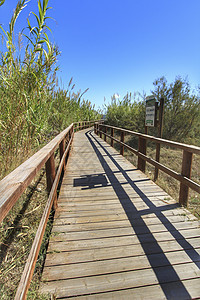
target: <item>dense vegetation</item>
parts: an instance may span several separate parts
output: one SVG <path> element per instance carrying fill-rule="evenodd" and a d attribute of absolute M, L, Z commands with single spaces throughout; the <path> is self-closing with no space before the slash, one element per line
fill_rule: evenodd
<path fill-rule="evenodd" d="M 164 118 L 163 137 L 167 139 L 200 145 L 200 98 L 196 95 L 197 93 L 191 91 L 190 85 L 187 79 L 183 79 L 180 77 L 175 78 L 174 82 L 168 83 L 165 77 L 162 77 L 154 81 L 154 88 L 152 92 L 158 102 L 161 97 L 165 98 Z M 107 122 L 115 126 L 124 127 L 135 131 L 144 132 L 145 104 L 145 96 L 137 95 L 128 94 L 121 100 L 117 99 L 113 95 L 111 102 L 107 107 Z M 153 135 L 157 135 L 157 130 L 152 128 L 149 133 Z"/>
<path fill-rule="evenodd" d="M 0 150 L 1 178 L 11 167 L 12 158 L 15 157 L 15 162 L 22 157 L 26 157 L 30 150 L 38 146 L 53 134 L 60 131 L 70 123 L 80 120 L 89 120 L 97 118 L 97 113 L 89 101 L 85 101 L 82 97 L 84 93 L 78 92 L 73 92 L 74 86 L 71 79 L 67 89 L 58 88 L 58 80 L 56 75 L 58 68 L 56 64 L 59 53 L 57 46 L 51 43 L 48 34 L 51 30 L 47 25 L 48 18 L 47 13 L 50 8 L 48 5 L 48 0 L 38 0 L 38 14 L 32 12 L 27 20 L 27 28 L 23 29 L 18 35 L 18 41 L 17 46 L 15 42 L 14 30 L 17 19 L 21 11 L 28 5 L 28 1 L 20 0 L 18 2 L 7 31 L 0 26 L 3 43 L 2 48 L 5 50 L 0 52 L 0 136 L 1 143 Z"/>

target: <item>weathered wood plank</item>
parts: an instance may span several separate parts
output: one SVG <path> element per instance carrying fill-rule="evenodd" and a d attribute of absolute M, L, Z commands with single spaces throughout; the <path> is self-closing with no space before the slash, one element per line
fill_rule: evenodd
<path fill-rule="evenodd" d="M 156 216 L 160 218 L 160 217 L 164 216 L 167 218 L 171 216 L 175 216 L 187 215 L 184 210 L 180 209 L 181 210 L 178 209 L 174 210 L 170 210 L 162 212 L 158 210 L 155 215 L 155 213 L 150 211 L 146 214 L 142 215 L 143 214 L 131 215 L 129 218 L 125 212 L 121 212 L 112 213 L 108 211 L 103 213 L 97 213 L 93 215 L 86 215 L 84 216 L 78 215 L 75 217 L 69 217 L 68 215 L 68 221 L 70 222 L 83 223 L 98 222 L 102 221 L 121 220 L 128 220 L 144 219 L 151 218 Z M 62 213 L 58 211 L 56 214 L 56 218 L 65 218 L 66 216 L 65 212 Z"/>
<path fill-rule="evenodd" d="M 51 241 L 55 241 L 74 240 L 98 238 L 108 237 L 111 236 L 111 237 L 115 236 L 132 235 L 135 233 L 134 229 L 130 226 L 130 222 L 126 227 L 107 229 L 96 230 L 84 231 L 69 232 L 68 227 L 67 225 L 59 226 L 54 226 L 53 230 L 54 234 L 54 235 L 51 239 Z M 168 230 L 165 225 L 160 223 L 155 225 L 150 225 L 147 227 L 142 226 L 142 224 L 138 226 L 134 227 L 137 232 L 137 236 L 139 234 L 144 234 L 149 232 L 154 233 L 163 232 L 167 232 Z M 199 222 L 190 222 L 188 225 L 185 221 L 180 223 L 173 223 L 174 231 L 179 230 L 188 230 L 192 229 L 199 228 L 199 224 Z M 200 229 L 199 229 L 199 233 L 200 233 Z"/>
<path fill-rule="evenodd" d="M 174 233 L 175 237 L 174 238 L 170 232 L 164 232 L 159 233 L 155 233 L 152 235 L 151 233 L 147 234 L 140 235 L 140 238 L 136 235 L 122 236 L 113 237 L 99 238 L 83 240 L 62 241 L 58 242 L 53 242 L 49 243 L 49 248 L 48 246 L 49 251 L 68 251 L 86 249 L 97 249 L 105 247 L 111 247 L 119 245 L 123 246 L 124 245 L 128 245 L 132 244 L 133 245 L 143 243 L 151 243 L 156 241 L 156 243 L 163 241 L 179 240 L 179 234 Z M 181 239 L 195 238 L 199 238 L 199 229 L 193 229 L 189 230 L 180 230 Z"/>
<path fill-rule="evenodd" d="M 139 256 L 148 255 L 153 253 L 157 253 L 157 248 L 154 243 L 148 243 L 148 248 L 144 253 L 144 250 L 140 244 L 130 245 L 120 245 L 107 248 L 101 248 L 97 251 L 96 249 L 78 250 L 74 251 L 52 252 L 48 252 L 45 264 L 45 266 L 49 266 L 65 264 L 84 262 L 92 261 L 96 261 L 110 259 L 126 257 Z M 183 249 L 177 241 L 173 240 L 171 241 L 163 241 L 159 242 L 159 244 L 165 253 L 175 251 L 179 251 Z M 187 247 L 184 248 L 185 251 L 191 249 L 196 248 L 198 253 L 200 248 L 200 237 L 195 238 L 191 238 L 187 239 L 188 243 Z"/>
<path fill-rule="evenodd" d="M 63 218 L 61 219 L 57 218 L 54 222 L 54 226 L 52 231 L 56 230 L 57 227 L 61 226 L 65 226 L 68 228 L 68 232 L 90 230 L 94 230 L 111 229 L 125 227 L 129 227 L 130 225 L 130 221 L 126 219 L 109 221 L 101 222 L 85 223 L 81 223 L 71 222 L 71 220 Z M 166 219 L 161 217 L 159 219 L 155 217 L 145 219 L 145 223 L 147 226 L 152 225 L 157 225 L 164 224 L 169 222 L 174 225 L 178 222 L 186 222 L 186 224 L 190 221 L 196 221 L 196 218 L 192 215 L 188 215 L 186 216 L 171 216 Z M 136 226 L 143 226 L 143 220 L 137 219 L 139 220 L 134 220 L 135 227 Z"/>
<path fill-rule="evenodd" d="M 177 274 L 180 280 L 192 279 L 200 277 L 200 272 L 197 266 L 193 263 L 185 263 L 187 264 L 174 265 L 173 268 L 175 272 L 173 277 L 170 271 L 171 267 L 158 267 L 156 272 L 160 272 L 160 280 L 158 281 L 157 277 L 152 269 L 139 270 L 133 271 L 116 273 L 97 276 L 92 276 L 79 278 L 67 279 L 69 280 L 49 281 L 48 283 L 44 283 L 41 292 L 47 292 L 56 293 L 57 297 L 65 297 L 75 295 L 80 295 L 118 290 L 136 287 L 139 287 L 156 284 L 160 284 L 172 282 L 177 282 L 177 277 L 174 275 Z M 184 289 L 179 285 L 180 292 L 182 290 L 184 294 Z M 200 286 L 199 291 L 200 293 Z"/>
<path fill-rule="evenodd" d="M 118 299 L 123 300 L 130 300 L 147 299 L 148 294 L 148 300 L 153 300 L 157 299 L 162 300 L 166 299 L 166 298 L 162 290 L 160 285 L 150 285 L 152 286 L 147 286 L 136 288 L 125 289 L 91 295 L 81 296 L 76 297 L 77 300 L 97 300 L 101 299 L 108 300 L 114 300 Z M 163 283 L 164 288 L 168 291 L 168 299 L 185 299 L 185 296 L 179 286 L 179 282 L 174 282 L 170 283 Z M 199 294 L 200 278 L 196 278 L 198 279 L 193 279 L 182 281 L 182 283 L 185 287 L 190 295 L 191 299 L 199 299 Z M 70 297 L 65 298 L 61 298 L 64 300 L 69 299 L 73 299 Z"/>
<path fill-rule="evenodd" d="M 89 276 L 95 276 L 105 274 L 124 272 L 129 271 L 133 271 L 145 269 L 151 269 L 152 260 L 154 263 L 154 268 L 168 266 L 168 263 L 170 263 L 170 267 L 172 265 L 184 264 L 192 262 L 190 258 L 184 250 L 180 251 L 174 252 L 166 252 L 167 261 L 163 259 L 163 253 L 150 254 L 148 257 L 145 255 L 141 256 L 129 257 L 89 262 L 57 265 L 46 267 L 43 273 L 43 280 L 46 281 L 59 280 Z M 193 256 L 193 262 L 200 262 L 200 255 Z M 188 254 L 193 253 L 193 250 L 188 250 Z M 200 250 L 197 252 L 200 253 Z"/>

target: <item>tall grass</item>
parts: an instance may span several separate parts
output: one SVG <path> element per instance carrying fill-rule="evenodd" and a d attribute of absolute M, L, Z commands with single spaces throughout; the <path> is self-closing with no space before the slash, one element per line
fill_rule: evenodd
<path fill-rule="evenodd" d="M 27 6 L 29 1 L 19 0 L 10 22 L 7 31 L 0 26 L 3 42 L 4 51 L 0 53 L 0 138 L 1 142 L 0 147 L 0 156 L 1 178 L 16 165 L 12 166 L 13 159 L 19 162 L 27 156 L 31 149 L 37 147 L 54 133 L 61 130 L 73 121 L 80 120 L 88 120 L 96 118 L 97 114 L 89 101 L 82 100 L 83 93 L 79 92 L 73 93 L 74 86 L 71 80 L 66 90 L 57 87 L 57 72 L 58 68 L 56 63 L 59 53 L 57 46 L 50 42 L 49 33 L 51 29 L 47 25 L 48 18 L 47 13 L 50 8 L 48 5 L 49 0 L 38 0 L 38 13 L 32 12 L 27 20 L 27 27 L 19 33 L 17 46 L 14 40 L 14 28 L 21 11 Z"/>

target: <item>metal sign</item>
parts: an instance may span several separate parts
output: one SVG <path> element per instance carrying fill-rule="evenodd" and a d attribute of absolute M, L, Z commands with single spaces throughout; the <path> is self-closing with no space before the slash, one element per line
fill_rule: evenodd
<path fill-rule="evenodd" d="M 155 121 L 156 111 L 155 106 L 156 100 L 154 96 L 150 96 L 146 97 L 146 109 L 145 126 L 147 126 L 154 127 L 155 125 Z"/>

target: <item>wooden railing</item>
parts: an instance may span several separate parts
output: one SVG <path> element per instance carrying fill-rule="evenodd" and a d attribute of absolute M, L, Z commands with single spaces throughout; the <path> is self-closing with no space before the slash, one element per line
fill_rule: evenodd
<path fill-rule="evenodd" d="M 159 138 L 121 128 L 116 127 L 103 124 L 95 123 L 94 128 L 95 133 L 100 135 L 100 137 L 104 136 L 105 142 L 107 137 L 111 139 L 111 147 L 114 141 L 120 144 L 120 154 L 124 156 L 124 149 L 125 147 L 133 153 L 138 156 L 137 168 L 143 172 L 145 172 L 146 162 L 150 163 L 151 165 L 155 166 L 155 170 L 161 170 L 172 177 L 179 181 L 180 181 L 180 185 L 179 200 L 180 205 L 187 206 L 188 204 L 189 187 L 200 194 L 200 185 L 192 180 L 191 179 L 192 162 L 193 154 L 200 154 L 200 147 L 185 144 Z M 146 155 L 147 141 L 151 141 L 157 144 L 168 146 L 179 149 L 183 150 L 182 165 L 182 169 L 180 174 L 169 168 L 165 166 L 159 162 L 151 158 Z M 138 148 L 137 150 L 128 145 L 124 142 L 124 138 L 125 134 L 133 135 L 138 137 Z M 116 130 L 120 136 L 120 140 L 113 136 Z M 108 129 L 110 130 L 110 134 L 107 133 Z"/>
<path fill-rule="evenodd" d="M 4 219 L 14 205 L 28 186 L 44 165 L 46 169 L 47 189 L 49 196 L 33 243 L 19 284 L 15 298 L 16 300 L 21 299 L 26 299 L 27 291 L 32 277 L 39 252 L 46 226 L 52 207 L 53 206 L 55 210 L 57 206 L 57 189 L 63 168 L 65 170 L 66 158 L 70 150 L 70 146 L 73 140 L 74 132 L 83 129 L 90 127 L 94 125 L 94 121 L 83 121 L 81 122 L 73 123 L 51 141 L 45 146 L 3 179 L 0 182 L 0 223 Z M 59 147 L 60 161 L 59 166 L 56 173 L 55 167 L 54 154 Z"/>

